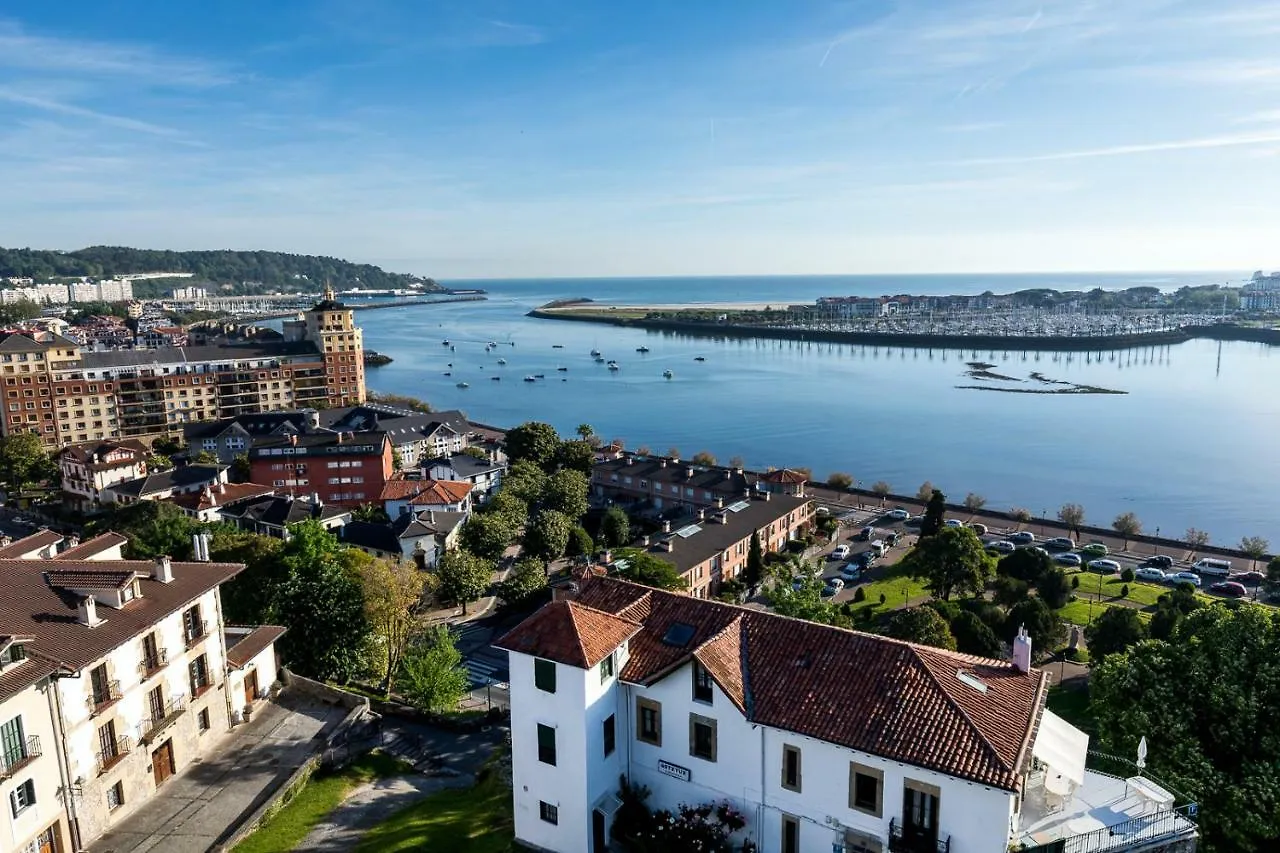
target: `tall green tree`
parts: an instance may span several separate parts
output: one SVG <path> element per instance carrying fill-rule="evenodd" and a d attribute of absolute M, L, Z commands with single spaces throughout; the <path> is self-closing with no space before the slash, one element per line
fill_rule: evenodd
<path fill-rule="evenodd" d="M 1084 633 L 1091 661 L 1097 663 L 1108 655 L 1123 652 L 1147 637 L 1147 628 L 1140 618 L 1136 610 L 1126 607 L 1111 607 L 1105 609 L 1099 617 L 1085 627 Z"/>
<path fill-rule="evenodd" d="M 966 610 L 959 613 L 951 623 L 950 628 L 958 651 L 968 654 L 991 658 L 1001 657 L 1004 651 L 1003 645 L 993 630 L 976 614 Z"/>
<path fill-rule="evenodd" d="M 539 511 L 531 520 L 525 530 L 523 543 L 525 552 L 549 562 L 561 558 L 565 553 L 574 524 L 568 516 L 556 510 L 545 509 Z"/>
<path fill-rule="evenodd" d="M 614 506 L 605 511 L 601 521 L 600 535 L 605 545 L 609 547 L 619 547 L 627 544 L 631 540 L 630 521 L 625 511 L 618 507 Z"/>
<path fill-rule="evenodd" d="M 935 535 L 921 539 L 902 560 L 903 566 L 912 576 L 923 579 L 932 594 L 947 601 L 954 594 L 975 593 L 981 591 L 994 572 L 996 562 L 984 549 L 983 543 L 971 529 L 966 527 L 945 527 Z"/>
<path fill-rule="evenodd" d="M 1269 545 L 1268 540 L 1262 537 L 1256 536 L 1246 536 L 1241 539 L 1240 546 L 1240 550 L 1250 557 L 1252 562 L 1251 569 L 1256 569 L 1257 561 L 1266 555 Z"/>
<path fill-rule="evenodd" d="M 753 531 L 750 539 L 747 559 L 742 576 L 742 581 L 747 587 L 753 597 L 764 577 L 765 565 L 762 547 L 759 536 L 758 531 Z"/>
<path fill-rule="evenodd" d="M 1272 595 L 1280 594 L 1280 555 L 1272 558 L 1267 567 L 1267 574 L 1266 585 L 1269 593 Z"/>
<path fill-rule="evenodd" d="M 583 526 L 574 526 L 571 531 L 566 548 L 565 555 L 571 557 L 581 557 L 593 555 L 595 549 L 595 542 Z"/>
<path fill-rule="evenodd" d="M 439 595 L 445 599 L 461 605 L 463 614 L 467 613 L 467 605 L 481 596 L 488 588 L 494 568 L 492 563 L 462 549 L 453 548 L 446 551 L 437 564 L 436 571 L 439 578 Z"/>
<path fill-rule="evenodd" d="M 1126 551 L 1131 537 L 1140 535 L 1142 531 L 1142 523 L 1132 511 L 1119 514 L 1113 521 L 1112 526 L 1114 530 L 1123 537 Z"/>
<path fill-rule="evenodd" d="M 586 514 L 588 507 L 588 494 L 589 484 L 586 476 L 579 471 L 567 469 L 563 469 L 551 475 L 546 479 L 542 496 L 542 507 L 563 513 L 568 518 L 576 521 Z"/>
<path fill-rule="evenodd" d="M 920 533 L 921 538 L 934 536 L 943 528 L 946 510 L 945 495 L 940 491 L 935 489 L 929 499 L 921 522 Z"/>
<path fill-rule="evenodd" d="M 1054 565 L 1052 560 L 1047 554 L 1028 548 L 1022 548 L 1014 551 L 999 559 L 997 566 L 997 573 L 1002 576 L 1013 578 L 1035 586 L 1039 581 Z"/>
<path fill-rule="evenodd" d="M 885 630 L 885 635 L 898 639 L 925 645 L 952 650 L 956 649 L 956 640 L 945 618 L 932 607 L 908 607 L 894 613 Z"/>
<path fill-rule="evenodd" d="M 527 524 L 529 515 L 529 503 L 503 487 L 489 501 L 482 511 L 487 515 L 498 515 L 503 517 L 514 535 Z"/>
<path fill-rule="evenodd" d="M 1057 514 L 1057 517 L 1060 522 L 1068 527 L 1072 534 L 1078 538 L 1080 534 L 1080 529 L 1084 523 L 1085 517 L 1085 512 L 1082 505 L 1075 503 L 1067 503 L 1062 505 Z"/>
<path fill-rule="evenodd" d="M 160 501 L 139 501 L 129 505 L 112 505 L 105 514 L 86 527 L 85 534 L 90 537 L 111 530 L 126 536 L 128 540 L 123 549 L 127 559 L 143 560 L 167 554 L 176 560 L 189 560 L 192 555 L 191 537 L 197 528 L 190 518 L 174 504 Z"/>
<path fill-rule="evenodd" d="M 289 576 L 287 567 L 280 561 L 280 553 L 284 543 L 280 539 L 244 532 L 227 523 L 211 527 L 210 558 L 213 562 L 243 563 L 246 568 L 232 580 L 222 585 L 220 592 L 226 621 L 235 624 L 268 624 L 279 623 L 283 617 L 277 612 L 278 598 Z"/>
<path fill-rule="evenodd" d="M 381 651 L 380 659 L 383 690 L 388 697 L 393 689 L 407 650 L 426 628 L 424 602 L 429 596 L 429 588 L 438 581 L 435 575 L 420 571 L 413 563 L 375 559 L 368 562 L 360 571 L 366 615 L 372 632 Z"/>
<path fill-rule="evenodd" d="M 252 476 L 251 471 L 251 464 L 247 452 L 243 452 L 235 455 L 229 471 L 229 479 L 236 483 L 249 482 Z"/>
<path fill-rule="evenodd" d="M 595 463 L 595 449 L 589 441 L 579 440 L 561 442 L 556 452 L 554 465 L 563 470 L 572 470 L 589 476 Z"/>
<path fill-rule="evenodd" d="M 1036 587 L 1040 598 L 1051 608 L 1056 610 L 1066 605 L 1071 594 L 1071 587 L 1066 574 L 1063 569 L 1055 566 L 1046 569 L 1036 582 Z"/>
<path fill-rule="evenodd" d="M 468 676 L 453 637 L 445 626 L 437 625 L 408 649 L 400 667 L 399 691 L 411 704 L 423 711 L 439 713 L 454 710 L 465 695 L 470 685 Z"/>
<path fill-rule="evenodd" d="M 463 525 L 459 533 L 460 543 L 464 549 L 486 560 L 495 562 L 501 559 L 507 547 L 515 540 L 517 532 L 505 515 L 496 512 L 474 513 Z"/>
<path fill-rule="evenodd" d="M 559 436 L 551 425 L 539 422 L 529 421 L 507 431 L 505 438 L 507 456 L 513 464 L 520 461 L 527 461 L 549 472 L 554 466 L 561 442 Z"/>
<path fill-rule="evenodd" d="M 498 585 L 495 593 L 510 606 L 521 607 L 539 598 L 548 586 L 546 564 L 536 558 L 522 558 L 515 563 L 509 576 Z"/>
<path fill-rule="evenodd" d="M 640 584 L 666 590 L 681 590 L 687 588 L 688 583 L 675 569 L 673 565 L 653 555 L 638 549 L 620 549 L 614 553 L 615 562 L 625 561 L 626 568 L 619 570 L 619 575 L 627 580 Z"/>
<path fill-rule="evenodd" d="M 1196 609 L 1175 627 L 1168 641 L 1145 642 L 1108 656 L 1092 671 L 1090 681 L 1091 707 L 1098 721 L 1099 749 L 1115 755 L 1134 755 L 1141 737 L 1148 738 L 1148 771 L 1163 784 L 1199 802 L 1200 849 L 1206 853 L 1272 850 L 1280 833 L 1280 784 L 1275 768 L 1280 767 L 1280 746 L 1271 709 L 1280 708 L 1280 615 L 1272 609 L 1253 607 L 1228 608 L 1220 605 Z"/>
<path fill-rule="evenodd" d="M 1019 627 L 1025 627 L 1032 642 L 1033 653 L 1040 654 L 1049 653 L 1061 647 L 1066 638 L 1065 628 L 1058 614 L 1050 609 L 1044 601 L 1033 597 L 1024 600 L 1014 605 L 1008 612 L 1005 622 L 1004 638 L 1010 643 L 1017 634 Z"/>
<path fill-rule="evenodd" d="M 780 584 L 771 589 L 768 594 L 770 606 L 777 614 L 824 624 L 843 624 L 848 621 L 836 606 L 821 595 L 823 581 L 816 575 L 803 577 L 793 584 Z"/>
<path fill-rule="evenodd" d="M 1156 610 L 1152 615 L 1148 630 L 1151 637 L 1156 639 L 1167 640 L 1173 636 L 1175 628 L 1181 623 L 1186 616 L 1201 607 L 1201 601 L 1197 598 L 1194 586 L 1185 582 L 1177 585 L 1170 592 L 1163 594 L 1157 599 Z"/>
<path fill-rule="evenodd" d="M 20 491 L 29 485 L 54 477 L 57 472 L 57 467 L 43 447 L 39 436 L 33 433 L 15 433 L 0 438 L 0 474 L 4 479 L 4 483 L 11 491 Z"/>
<path fill-rule="evenodd" d="M 520 500 L 529 508 L 541 502 L 548 480 L 548 474 L 531 461 L 521 460 L 513 463 L 503 478 L 500 490 L 494 499 L 496 500 L 503 495 L 510 495 Z"/>

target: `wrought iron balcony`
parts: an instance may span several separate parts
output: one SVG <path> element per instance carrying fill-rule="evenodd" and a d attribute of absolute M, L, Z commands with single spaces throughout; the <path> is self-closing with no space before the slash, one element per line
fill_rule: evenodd
<path fill-rule="evenodd" d="M 140 728 L 141 734 L 140 743 L 148 743 L 178 719 L 186 710 L 185 697 L 178 695 L 167 702 L 159 715 L 153 715 L 143 719 Z"/>
<path fill-rule="evenodd" d="M 187 625 L 184 630 L 185 641 L 187 649 L 189 650 L 202 641 L 208 634 L 208 621 L 202 621 L 195 625 Z"/>
<path fill-rule="evenodd" d="M 97 752 L 97 768 L 99 776 L 118 764 L 127 756 L 131 748 L 130 737 L 121 735 L 112 745 L 110 749 Z"/>
<path fill-rule="evenodd" d="M 122 696 L 119 679 L 106 682 L 105 689 L 100 690 L 95 687 L 91 688 L 91 693 L 86 699 L 86 703 L 89 710 L 90 716 L 95 716 L 119 700 Z"/>
<path fill-rule="evenodd" d="M 166 666 L 168 662 L 167 657 L 167 649 L 161 648 L 156 650 L 155 655 L 149 655 L 145 653 L 143 659 L 139 664 L 139 671 L 143 678 L 148 678 L 158 672 Z"/>
<path fill-rule="evenodd" d="M 0 775 L 7 778 L 42 755 L 40 740 L 38 736 L 33 735 L 26 738 L 25 742 L 19 745 L 18 749 L 10 750 L 0 755 Z"/>
<path fill-rule="evenodd" d="M 950 835 L 944 840 L 937 838 L 936 834 L 928 833 L 913 827 L 905 827 L 894 818 L 890 820 L 889 847 L 890 853 L 950 853 Z"/>

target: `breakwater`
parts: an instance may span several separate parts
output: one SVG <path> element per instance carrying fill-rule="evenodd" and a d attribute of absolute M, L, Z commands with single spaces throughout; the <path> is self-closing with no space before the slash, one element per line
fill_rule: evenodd
<path fill-rule="evenodd" d="M 1280 330 L 1221 324 L 1177 328 L 1152 332 L 1089 336 L 975 335 L 844 331 L 786 328 L 663 319 L 651 319 L 579 314 L 540 308 L 529 312 L 527 316 L 543 319 L 596 323 L 681 334 L 696 337 L 727 339 L 760 338 L 912 348 L 1072 352 L 1103 351 L 1178 344 L 1194 338 L 1251 341 L 1280 346 Z"/>

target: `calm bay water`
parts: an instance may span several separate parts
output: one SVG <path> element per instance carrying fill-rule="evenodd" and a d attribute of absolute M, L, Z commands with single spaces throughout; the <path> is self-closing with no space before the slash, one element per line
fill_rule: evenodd
<path fill-rule="evenodd" d="M 927 478 L 957 500 L 970 490 L 982 494 L 992 507 L 1023 506 L 1038 514 L 1069 501 L 1084 505 L 1090 523 L 1106 524 L 1120 512 L 1134 511 L 1149 530 L 1179 536 L 1189 525 L 1208 530 L 1216 543 L 1235 543 L 1244 535 L 1264 535 L 1280 546 L 1272 495 L 1280 474 L 1280 350 L 1255 344 L 1202 342 L 1101 354 L 896 349 L 782 341 L 718 341 L 590 324 L 530 319 L 524 312 L 552 299 L 574 297 L 632 303 L 809 301 L 821 295 L 1002 292 L 1029 287 L 1080 289 L 1150 285 L 1166 288 L 1239 279 L 1241 275 L 1063 275 L 1032 276 L 922 276 L 504 281 L 455 283 L 488 289 L 489 301 L 361 312 L 366 346 L 394 357 L 393 364 L 368 371 L 371 389 L 420 396 L 440 408 L 460 408 L 475 420 L 502 425 L 542 419 L 566 434 L 585 421 L 605 437 L 662 452 L 674 446 L 687 456 L 706 449 L 723 461 L 740 455 L 749 466 L 808 466 L 822 479 L 831 471 L 848 471 L 863 487 L 881 479 L 909 495 Z M 1037 395 L 958 389 L 977 382 L 964 375 L 967 360 L 995 363 L 997 372 L 1026 380 L 1033 370 L 1055 379 L 1125 391 L 1125 395 Z M 613 374 L 588 355 L 594 347 L 621 364 Z M 521 381 L 528 374 L 545 374 L 536 384 Z M 488 340 L 501 343 L 492 354 L 483 349 Z"/>

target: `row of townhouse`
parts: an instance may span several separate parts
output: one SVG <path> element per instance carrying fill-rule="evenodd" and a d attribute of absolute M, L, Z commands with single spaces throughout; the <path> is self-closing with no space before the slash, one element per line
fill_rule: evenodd
<path fill-rule="evenodd" d="M 49 448 L 114 438 L 148 437 L 178 433 L 189 423 L 265 411 L 361 404 L 365 397 L 362 331 L 354 325 L 354 313 L 328 295 L 299 320 L 286 322 L 284 341 L 234 346 L 167 346 L 143 350 L 89 351 L 77 340 L 50 331 L 17 331 L 0 334 L 0 373 L 3 408 L 0 429 L 6 435 L 22 432 L 36 433 Z"/>
<path fill-rule="evenodd" d="M 649 507 L 666 514 L 684 512 L 713 506 L 718 501 L 736 501 L 745 490 L 804 497 L 807 478 L 799 472 L 788 469 L 778 469 L 761 474 L 730 467 L 698 465 L 671 458 L 647 456 L 619 451 L 594 463 L 590 481 L 592 494 L 598 499 Z"/>
<path fill-rule="evenodd" d="M 562 598 L 543 607 L 495 643 L 509 653 L 515 838 L 532 849 L 560 853 L 607 853 L 620 811 L 620 778 L 650 791 L 649 808 L 675 810 L 681 805 L 726 804 L 746 819 L 734 840 L 735 849 L 779 853 L 1000 853 L 1012 849 L 1045 853 L 1192 852 L 1197 840 L 1194 804 L 1175 804 L 1175 795 L 1137 772 L 1125 780 L 1089 769 L 1088 736 L 1044 708 L 1049 678 L 1031 666 L 1031 647 L 1024 631 L 1015 642 L 1014 663 L 965 655 L 598 577 L 585 577 Z"/>
<path fill-rule="evenodd" d="M 224 624 L 218 588 L 244 569 L 242 565 L 205 562 L 181 563 L 162 557 L 150 562 L 119 559 L 123 538 L 112 533 L 58 550 L 60 536 L 46 531 L 0 548 L 0 570 L 7 581 L 0 602 L 0 798 L 0 851 L 47 853 L 81 850 L 150 799 L 167 780 L 208 756 L 227 750 L 234 730 L 268 695 L 278 676 L 274 644 L 285 629 L 273 626 L 239 627 Z"/>

